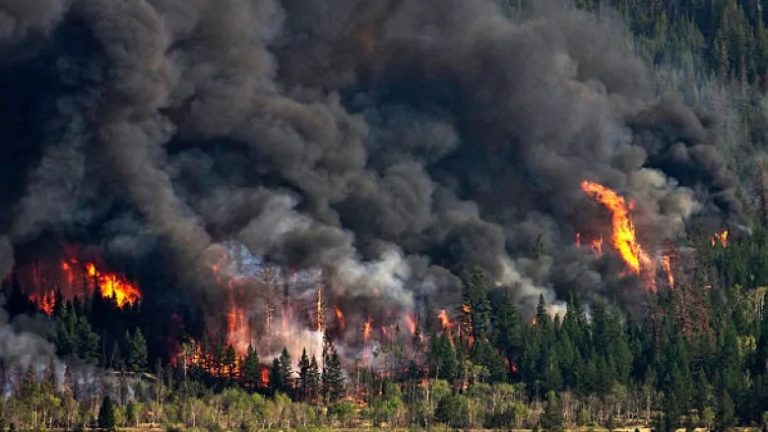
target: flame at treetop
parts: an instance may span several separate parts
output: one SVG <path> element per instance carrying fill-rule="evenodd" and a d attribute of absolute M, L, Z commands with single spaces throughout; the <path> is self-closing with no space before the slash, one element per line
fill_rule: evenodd
<path fill-rule="evenodd" d="M 582 181 L 581 186 L 582 190 L 608 209 L 612 215 L 612 243 L 629 269 L 635 273 L 640 273 L 642 267 L 649 266 L 652 262 L 650 257 L 638 242 L 636 237 L 634 225 L 629 214 L 630 207 L 626 203 L 624 198 L 609 188 L 597 183 L 586 181 Z"/>
<path fill-rule="evenodd" d="M 370 339 L 370 337 L 372 329 L 372 322 L 370 317 L 364 322 L 363 326 L 363 330 L 362 328 L 364 343 L 367 345 Z"/>
<path fill-rule="evenodd" d="M 671 267 L 671 256 L 668 254 L 663 254 L 661 260 L 661 264 L 666 274 L 668 283 L 670 288 L 674 288 L 675 281 L 673 273 Z"/>
<path fill-rule="evenodd" d="M 728 244 L 728 236 L 729 232 L 726 228 L 721 231 L 714 234 L 711 240 L 711 244 L 713 247 L 719 244 L 724 248 L 726 248 Z"/>
<path fill-rule="evenodd" d="M 133 305 L 141 299 L 141 293 L 137 285 L 121 274 L 104 270 L 94 262 L 81 262 L 78 258 L 71 256 L 60 261 L 57 266 L 58 274 L 47 277 L 52 281 L 57 281 L 54 286 L 48 286 L 39 280 L 34 284 L 34 288 L 29 289 L 28 299 L 42 312 L 48 315 L 52 315 L 56 305 L 57 293 L 61 294 L 63 299 L 67 301 L 71 300 L 75 297 L 84 297 L 93 295 L 96 288 L 103 299 L 114 299 L 117 306 L 122 308 L 128 305 Z"/>
<path fill-rule="evenodd" d="M 411 335 L 415 335 L 416 334 L 417 326 L 416 320 L 414 316 L 410 313 L 406 313 L 405 318 L 405 322 Z"/>
<path fill-rule="evenodd" d="M 235 350 L 238 356 L 244 356 L 251 342 L 250 339 L 250 328 L 243 308 L 235 305 L 230 305 L 227 315 L 227 341 Z"/>
<path fill-rule="evenodd" d="M 53 315 L 54 310 L 56 303 L 56 295 L 54 291 L 49 291 L 41 295 L 35 294 L 28 295 L 29 300 L 42 312 L 49 316 Z"/>
<path fill-rule="evenodd" d="M 449 329 L 451 326 L 450 320 L 448 316 L 447 311 L 444 309 L 439 312 L 438 317 L 441 323 L 441 327 L 444 331 L 445 330 Z"/>
<path fill-rule="evenodd" d="M 345 317 L 342 311 L 339 307 L 335 307 L 335 313 L 339 329 L 342 333 L 344 331 L 346 326 L 346 322 Z"/>

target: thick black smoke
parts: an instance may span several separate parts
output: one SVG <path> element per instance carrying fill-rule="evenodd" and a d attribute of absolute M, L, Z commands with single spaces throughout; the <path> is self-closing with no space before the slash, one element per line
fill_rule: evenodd
<path fill-rule="evenodd" d="M 637 284 L 621 275 L 615 256 L 596 257 L 572 244 L 575 232 L 609 238 L 609 217 L 578 188 L 584 178 L 605 184 L 637 201 L 635 216 L 641 242 L 653 253 L 683 234 L 687 220 L 699 214 L 721 219 L 740 215 L 735 179 L 717 149 L 719 122 L 671 98 L 661 99 L 654 94 L 646 67 L 633 54 L 614 25 L 568 8 L 542 7 L 527 20 L 516 23 L 501 14 L 494 2 L 479 0 L 70 0 L 0 0 L 0 47 L 9 59 L 2 64 L 0 125 L 3 179 L 9 184 L 0 194 L 6 213 L 0 220 L 0 271 L 9 269 L 13 245 L 31 242 L 42 235 L 97 244 L 134 264 L 161 247 L 173 278 L 209 315 L 221 310 L 233 294 L 211 275 L 210 267 L 233 252 L 232 244 L 245 246 L 250 253 L 285 269 L 322 269 L 331 302 L 345 307 L 354 323 L 418 308 L 421 301 L 439 307 L 459 302 L 461 274 L 478 265 L 495 285 L 510 290 L 522 304 L 532 304 L 541 293 L 553 300 L 571 290 L 583 296 L 610 294 L 631 301 Z M 254 284 L 248 297 L 270 298 L 268 284 Z M 260 318 L 262 305 L 247 312 Z M 294 294 L 312 299 L 308 289 Z"/>

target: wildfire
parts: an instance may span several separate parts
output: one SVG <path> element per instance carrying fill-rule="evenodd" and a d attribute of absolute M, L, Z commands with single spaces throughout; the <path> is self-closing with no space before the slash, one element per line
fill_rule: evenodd
<path fill-rule="evenodd" d="M 233 347 L 239 356 L 244 356 L 250 343 L 250 330 L 245 313 L 242 307 L 231 305 L 226 316 L 227 322 L 227 342 Z"/>
<path fill-rule="evenodd" d="M 635 233 L 635 229 L 629 213 L 631 207 L 626 204 L 625 199 L 612 190 L 598 183 L 583 181 L 581 185 L 582 190 L 608 209 L 612 215 L 612 244 L 630 270 L 637 274 L 641 273 L 641 268 L 650 266 L 652 262 L 650 257 L 638 242 Z"/>
<path fill-rule="evenodd" d="M 366 345 L 369 343 L 372 330 L 372 322 L 370 317 L 364 322 L 362 330 L 364 342 Z"/>
<path fill-rule="evenodd" d="M 721 231 L 714 234 L 711 240 L 711 244 L 713 247 L 719 244 L 724 248 L 726 248 L 728 244 L 728 236 L 729 232 L 726 228 Z"/>
<path fill-rule="evenodd" d="M 602 255 L 602 248 L 603 240 L 601 236 L 599 239 L 596 239 L 591 242 L 590 245 L 591 250 L 597 255 Z"/>
<path fill-rule="evenodd" d="M 445 330 L 449 329 L 451 325 L 447 312 L 444 308 L 438 315 L 438 319 L 440 320 L 442 329 Z"/>
<path fill-rule="evenodd" d="M 59 261 L 52 271 L 41 270 L 36 266 L 34 267 L 32 281 L 26 290 L 28 299 L 42 312 L 51 316 L 55 308 L 58 295 L 67 302 L 76 297 L 92 296 L 96 291 L 103 299 L 114 299 L 118 307 L 122 308 L 128 305 L 133 305 L 141 299 L 141 293 L 137 285 L 127 279 L 124 275 L 104 270 L 94 262 L 82 262 L 70 252 L 70 256 Z"/>
<path fill-rule="evenodd" d="M 409 313 L 408 312 L 405 316 L 405 322 L 411 335 L 415 335 L 416 333 L 417 324 L 415 319 L 414 316 Z"/>
<path fill-rule="evenodd" d="M 103 298 L 114 298 L 118 306 L 122 308 L 127 304 L 132 305 L 141 298 L 141 294 L 137 287 L 122 276 L 114 273 L 106 273 L 102 274 L 97 272 L 96 275 L 100 289 Z"/>
<path fill-rule="evenodd" d="M 345 317 L 342 311 L 339 307 L 335 307 L 335 313 L 339 329 L 342 333 L 345 329 L 346 325 Z"/>
<path fill-rule="evenodd" d="M 322 284 L 318 284 L 316 306 L 316 310 L 317 332 L 323 332 L 325 328 L 325 310 L 323 302 Z"/>
<path fill-rule="evenodd" d="M 668 283 L 670 288 L 674 288 L 675 281 L 674 276 L 671 267 L 671 256 L 668 254 L 664 254 L 661 259 L 661 263 L 662 267 L 666 274 Z"/>
<path fill-rule="evenodd" d="M 29 296 L 29 300 L 36 305 L 39 310 L 49 316 L 53 314 L 56 303 L 56 297 L 55 292 L 49 291 L 41 295 L 33 294 Z"/>

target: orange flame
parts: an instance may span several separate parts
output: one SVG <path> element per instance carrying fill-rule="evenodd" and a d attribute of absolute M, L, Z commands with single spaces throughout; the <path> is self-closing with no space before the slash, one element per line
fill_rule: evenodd
<path fill-rule="evenodd" d="M 227 341 L 235 350 L 238 356 L 241 357 L 246 354 L 250 342 L 250 329 L 243 308 L 235 305 L 231 305 L 227 313 Z"/>
<path fill-rule="evenodd" d="M 612 190 L 598 183 L 583 181 L 581 185 L 582 190 L 608 209 L 612 215 L 612 243 L 629 269 L 635 273 L 640 273 L 642 267 L 648 267 L 652 262 L 649 256 L 638 242 L 635 233 L 635 229 L 629 213 L 632 205 L 627 205 L 625 199 Z"/>
<path fill-rule="evenodd" d="M 372 329 L 372 322 L 370 317 L 364 322 L 362 331 L 363 333 L 364 343 L 367 345 L 370 339 L 370 337 Z"/>
<path fill-rule="evenodd" d="M 603 238 L 601 237 L 598 239 L 592 240 L 590 244 L 590 247 L 593 252 L 597 255 L 602 255 L 602 250 Z"/>
<path fill-rule="evenodd" d="M 317 294 L 316 306 L 316 310 L 317 332 L 323 332 L 325 328 L 325 310 L 323 302 L 323 298 L 322 285 L 318 283 Z"/>
<path fill-rule="evenodd" d="M 31 303 L 32 303 L 42 312 L 49 316 L 53 314 L 55 308 L 56 302 L 56 296 L 54 291 L 49 291 L 41 295 L 33 294 L 28 297 Z"/>
<path fill-rule="evenodd" d="M 263 366 L 260 370 L 260 376 L 261 386 L 265 388 L 269 387 L 270 382 L 269 369 L 264 367 Z"/>
<path fill-rule="evenodd" d="M 141 294 L 138 288 L 124 277 L 120 275 L 112 273 L 97 273 L 97 279 L 101 294 L 103 298 L 115 298 L 118 307 L 122 308 L 127 304 L 133 305 L 141 298 Z M 89 269 L 89 274 L 92 272 Z"/>
<path fill-rule="evenodd" d="M 414 316 L 409 313 L 408 312 L 405 316 L 405 321 L 409 331 L 411 335 L 415 335 L 416 333 L 417 324 L 415 319 Z"/>
<path fill-rule="evenodd" d="M 346 322 L 345 317 L 342 311 L 339 307 L 335 307 L 335 313 L 339 329 L 342 333 L 344 331 L 346 326 Z"/>
<path fill-rule="evenodd" d="M 443 330 L 447 330 L 451 327 L 451 323 L 446 310 L 444 309 L 439 312 L 438 317 L 441 323 L 441 327 Z"/>
<path fill-rule="evenodd" d="M 671 256 L 667 254 L 663 254 L 661 258 L 661 264 L 666 274 L 668 283 L 670 288 L 674 288 L 675 281 L 673 273 L 671 267 Z"/>
<path fill-rule="evenodd" d="M 727 229 L 723 229 L 723 231 L 715 233 L 712 238 L 711 240 L 711 244 L 713 247 L 719 244 L 724 248 L 726 248 L 728 244 L 728 236 L 729 232 Z"/>

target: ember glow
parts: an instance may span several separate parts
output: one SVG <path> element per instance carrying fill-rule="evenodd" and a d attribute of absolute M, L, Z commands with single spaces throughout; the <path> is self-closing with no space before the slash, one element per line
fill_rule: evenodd
<path fill-rule="evenodd" d="M 441 327 L 443 330 L 447 330 L 451 328 L 451 323 L 446 310 L 444 309 L 439 312 L 438 317 L 441 323 Z"/>
<path fill-rule="evenodd" d="M 653 264 L 650 257 L 644 250 L 637 240 L 634 225 L 630 217 L 630 211 L 631 205 L 627 205 L 625 199 L 609 188 L 594 182 L 583 181 L 581 185 L 582 190 L 608 209 L 612 215 L 612 244 L 630 270 L 638 275 L 643 267 L 649 267 Z"/>
<path fill-rule="evenodd" d="M 345 317 L 342 311 L 339 307 L 335 307 L 335 314 L 339 330 L 342 332 L 345 330 L 346 326 L 346 322 Z"/>
<path fill-rule="evenodd" d="M 227 314 L 227 341 L 235 350 L 239 357 L 244 356 L 250 343 L 250 328 L 243 308 L 233 305 L 232 305 Z"/>
<path fill-rule="evenodd" d="M 135 305 L 141 298 L 141 292 L 136 284 L 128 279 L 125 275 L 107 270 L 105 266 L 94 261 L 80 259 L 73 248 L 68 248 L 66 253 L 67 257 L 60 260 L 54 261 L 55 265 L 44 261 L 27 267 L 19 273 L 23 281 L 22 288 L 29 300 L 36 306 L 38 310 L 50 316 L 55 309 L 58 295 L 65 301 L 70 301 L 76 298 L 84 299 L 96 295 L 106 299 L 113 299 L 118 308 L 123 308 L 127 305 Z"/>
<path fill-rule="evenodd" d="M 56 295 L 54 291 L 49 291 L 40 295 L 36 294 L 32 294 L 28 297 L 30 301 L 42 312 L 49 316 L 53 314 L 56 303 Z"/>
<path fill-rule="evenodd" d="M 141 294 L 137 286 L 132 283 L 122 276 L 114 273 L 101 273 L 97 271 L 96 276 L 102 297 L 107 298 L 114 298 L 118 306 L 122 308 L 127 304 L 132 305 L 141 298 Z"/>
<path fill-rule="evenodd" d="M 668 284 L 670 288 L 674 288 L 675 282 L 674 274 L 673 274 L 671 266 L 671 256 L 668 254 L 663 254 L 661 260 L 661 264 L 664 271 L 666 275 Z"/>
<path fill-rule="evenodd" d="M 724 248 L 726 248 L 728 244 L 728 236 L 729 232 L 726 228 L 721 231 L 714 234 L 711 240 L 711 244 L 713 247 L 719 245 Z"/>
<path fill-rule="evenodd" d="M 412 314 L 408 313 L 405 316 L 405 322 L 408 328 L 408 330 L 411 335 L 416 335 L 417 325 L 415 317 Z"/>
<path fill-rule="evenodd" d="M 362 331 L 364 343 L 367 345 L 369 343 L 372 330 L 372 322 L 370 318 L 370 317 L 364 322 L 363 326 Z"/>

